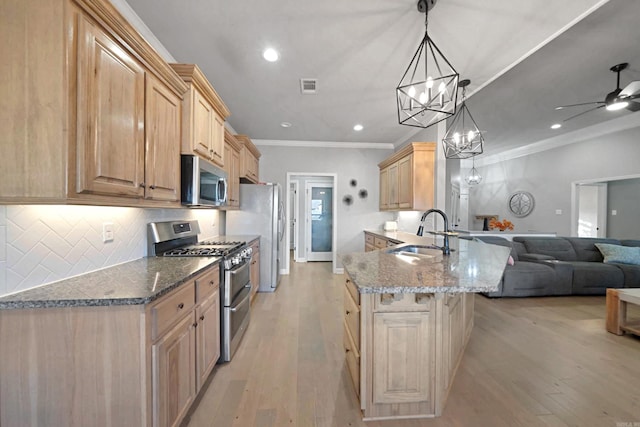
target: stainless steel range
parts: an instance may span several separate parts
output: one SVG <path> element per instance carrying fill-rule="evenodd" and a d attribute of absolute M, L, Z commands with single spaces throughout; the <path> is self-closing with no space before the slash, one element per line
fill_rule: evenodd
<path fill-rule="evenodd" d="M 220 361 L 230 361 L 238 346 L 248 326 L 250 319 L 250 268 L 252 249 L 242 241 L 228 241 L 224 239 L 197 242 L 197 236 L 200 231 L 198 221 L 177 221 L 155 222 L 148 224 L 148 252 L 150 256 L 191 257 L 195 256 L 204 257 L 221 257 L 220 295 L 221 299 L 221 352 Z"/>

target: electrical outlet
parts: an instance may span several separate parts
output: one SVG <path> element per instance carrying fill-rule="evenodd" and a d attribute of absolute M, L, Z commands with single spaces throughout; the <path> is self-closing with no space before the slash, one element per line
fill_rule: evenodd
<path fill-rule="evenodd" d="M 612 210 L 611 213 L 612 216 L 616 216 L 617 214 L 617 210 Z"/>
<path fill-rule="evenodd" d="M 103 242 L 110 242 L 114 240 L 114 224 L 112 223 L 103 223 L 103 230 L 102 234 Z"/>
<path fill-rule="evenodd" d="M 555 213 L 557 214 L 555 215 L 562 215 L 562 210 L 560 209 L 556 209 Z"/>

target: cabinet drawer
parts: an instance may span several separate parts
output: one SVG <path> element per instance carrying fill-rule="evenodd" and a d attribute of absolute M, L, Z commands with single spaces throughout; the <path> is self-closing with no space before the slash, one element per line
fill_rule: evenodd
<path fill-rule="evenodd" d="M 360 303 L 360 295 L 355 284 L 349 276 L 347 275 L 345 282 L 345 285 L 354 301 L 359 307 Z"/>
<path fill-rule="evenodd" d="M 345 351 L 345 355 L 349 372 L 353 382 L 355 390 L 357 395 L 360 396 L 360 354 L 353 343 L 353 340 L 345 323 L 344 327 L 344 331 L 343 344 Z"/>
<path fill-rule="evenodd" d="M 434 299 L 434 295 L 430 293 L 397 293 L 395 294 L 386 293 L 382 294 L 376 294 L 374 298 L 374 312 L 388 312 L 409 311 L 413 312 L 418 311 L 428 311 L 432 310 Z"/>
<path fill-rule="evenodd" d="M 196 291 L 196 302 L 199 303 L 205 300 L 211 294 L 219 289 L 220 281 L 220 270 L 218 264 L 211 269 L 197 277 L 196 277 L 195 281 Z"/>
<path fill-rule="evenodd" d="M 374 245 L 374 236 L 368 233 L 365 233 L 365 244 L 369 244 Z"/>
<path fill-rule="evenodd" d="M 180 287 L 157 302 L 150 308 L 151 322 L 151 339 L 154 340 L 160 336 L 164 331 L 195 306 L 195 285 L 193 281 Z"/>
<path fill-rule="evenodd" d="M 355 303 L 348 288 L 345 287 L 344 296 L 345 303 L 344 304 L 345 314 L 344 318 L 353 339 L 356 349 L 360 350 L 360 311 L 359 306 Z"/>
<path fill-rule="evenodd" d="M 374 237 L 374 246 L 377 248 L 382 249 L 380 248 L 385 248 L 387 244 L 387 240 L 383 238 L 378 237 Z"/>

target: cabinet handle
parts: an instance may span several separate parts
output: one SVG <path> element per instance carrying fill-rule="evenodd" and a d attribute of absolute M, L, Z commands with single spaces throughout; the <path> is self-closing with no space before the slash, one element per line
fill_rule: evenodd
<path fill-rule="evenodd" d="M 348 310 L 346 310 L 346 315 L 349 315 L 351 312 Z"/>
<path fill-rule="evenodd" d="M 192 325 L 194 328 L 198 326 L 198 324 L 197 323 L 193 323 Z"/>
<path fill-rule="evenodd" d="M 145 183 L 143 182 L 138 185 L 142 188 L 145 188 Z"/>
<path fill-rule="evenodd" d="M 199 319 L 201 320 L 199 321 L 203 321 L 205 317 L 203 316 L 205 315 L 201 315 Z"/>
<path fill-rule="evenodd" d="M 184 303 L 179 303 L 177 307 L 179 310 L 183 309 L 184 307 Z"/>
<path fill-rule="evenodd" d="M 155 185 L 151 185 L 149 188 L 153 190 L 154 189 L 157 187 Z"/>

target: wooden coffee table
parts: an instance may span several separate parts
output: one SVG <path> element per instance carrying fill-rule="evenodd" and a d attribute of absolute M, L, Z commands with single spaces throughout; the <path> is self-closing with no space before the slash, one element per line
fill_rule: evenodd
<path fill-rule="evenodd" d="M 606 310 L 607 314 L 606 321 L 606 330 L 617 335 L 622 335 L 626 332 L 640 336 L 640 321 L 628 321 L 627 316 L 627 304 L 640 305 L 640 288 L 635 288 L 631 289 L 607 289 L 606 296 Z"/>

